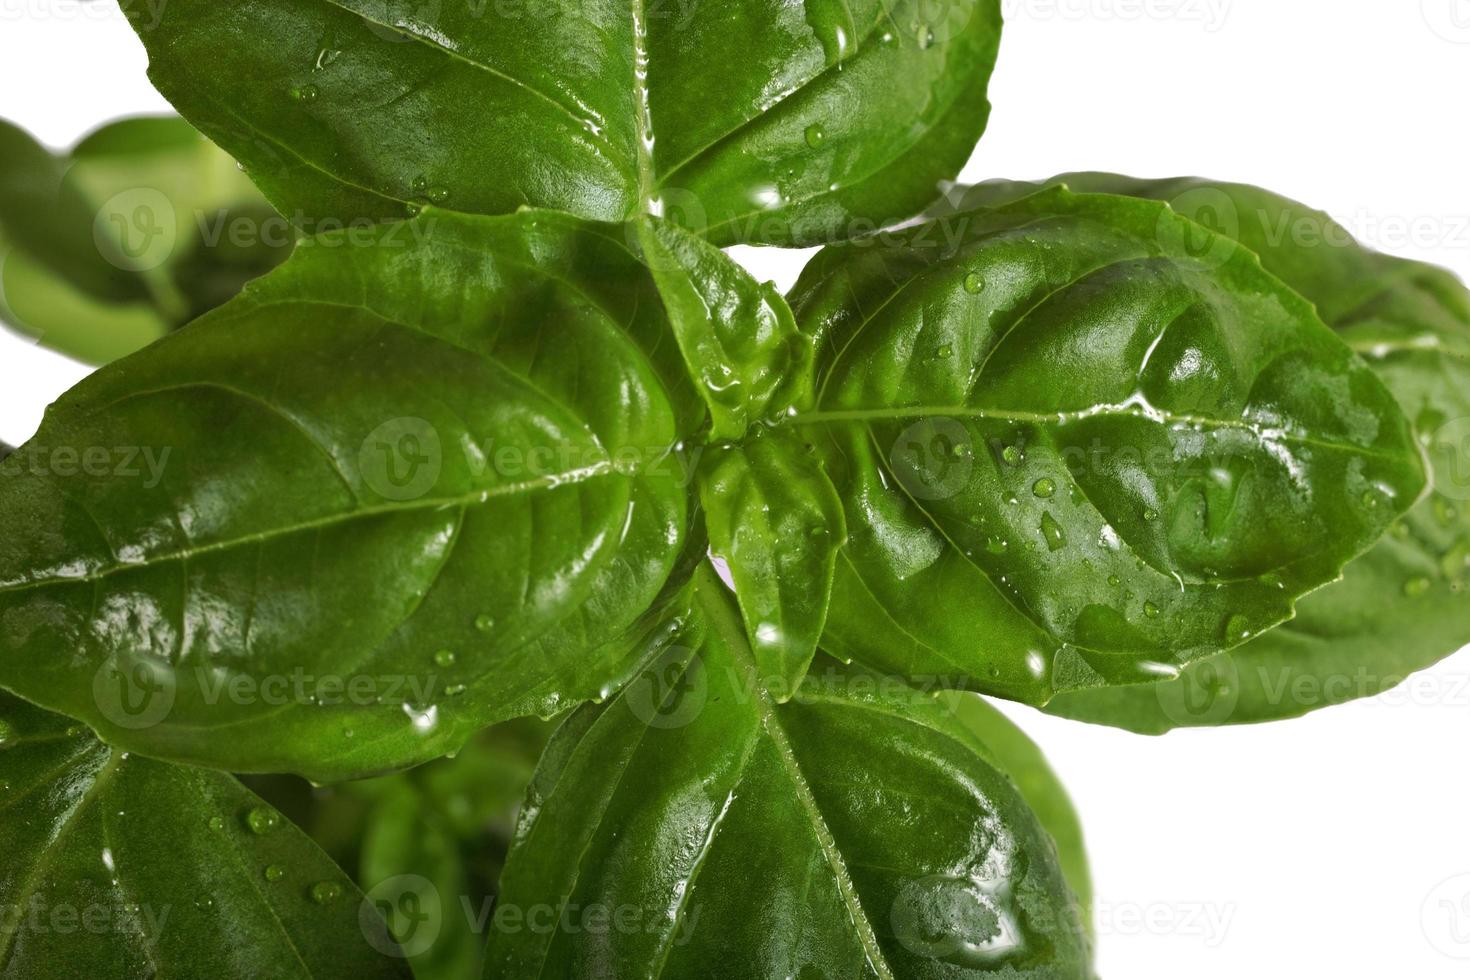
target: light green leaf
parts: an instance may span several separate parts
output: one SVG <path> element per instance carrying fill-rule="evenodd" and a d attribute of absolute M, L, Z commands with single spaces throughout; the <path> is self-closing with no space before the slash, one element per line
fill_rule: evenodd
<path fill-rule="evenodd" d="M 295 235 L 288 221 L 274 214 L 231 159 L 177 117 L 140 117 L 112 123 L 87 136 L 67 156 L 54 156 L 19 129 L 0 121 L 0 320 L 47 346 L 90 363 L 105 363 L 127 355 L 234 296 L 245 282 L 268 271 L 288 254 Z"/>
<path fill-rule="evenodd" d="M 716 967 L 721 977 L 945 977 L 1088 978 L 1085 935 L 1049 839 L 1008 778 L 989 763 L 975 733 L 929 695 L 838 669 L 808 678 L 798 697 L 779 706 L 765 689 L 727 593 L 707 568 L 696 586 L 702 615 L 686 642 L 606 706 L 590 706 L 574 713 L 554 738 L 529 792 L 492 923 L 486 977 L 703 976 Z"/>
<path fill-rule="evenodd" d="M 637 230 L 648 263 L 658 283 L 689 370 L 710 409 L 715 438 L 741 439 L 753 423 L 777 420 L 812 395 L 812 340 L 798 329 L 786 301 L 771 284 L 759 285 L 720 250 L 669 222 L 642 219 Z"/>
<path fill-rule="evenodd" d="M 794 694 L 815 654 L 826 617 L 837 553 L 846 537 L 842 503 L 810 445 L 801 442 L 790 432 L 771 430 L 754 435 L 743 443 L 709 448 L 700 468 L 700 488 L 712 552 L 727 561 L 762 679 L 779 702 Z"/>
<path fill-rule="evenodd" d="M 377 915 L 362 905 L 362 893 L 308 838 L 228 775 L 149 761 L 108 748 L 81 726 L 0 693 L 0 908 L 0 974 L 13 978 L 114 977 L 388 978 L 409 976 L 408 969 Z"/>
<path fill-rule="evenodd" d="M 796 417 L 828 455 L 828 469 L 846 504 L 850 541 L 840 556 L 823 647 L 881 670 L 1043 705 L 1058 691 L 1148 681 L 1231 648 L 1290 618 L 1296 599 L 1332 580 L 1418 498 L 1425 479 L 1408 424 L 1383 383 L 1321 322 L 1307 302 L 1262 271 L 1255 255 L 1153 202 L 1053 189 L 998 208 L 966 211 L 878 239 L 831 248 L 814 260 L 794 293 L 798 321 L 818 339 L 819 400 L 815 411 Z"/>
<path fill-rule="evenodd" d="M 719 242 L 812 243 L 914 214 L 965 164 L 989 117 L 986 90 L 1000 39 L 998 0 L 967 0 L 935 5 L 916 0 L 734 0 L 713 4 L 612 0 L 546 4 L 424 4 L 398 0 L 254 0 L 246 4 L 177 0 L 156 8 L 130 0 L 122 5 L 151 55 L 151 79 L 184 115 L 239 158 L 276 206 L 307 221 L 402 218 L 425 202 L 479 214 L 508 213 L 525 204 L 612 222 L 660 212 Z"/>

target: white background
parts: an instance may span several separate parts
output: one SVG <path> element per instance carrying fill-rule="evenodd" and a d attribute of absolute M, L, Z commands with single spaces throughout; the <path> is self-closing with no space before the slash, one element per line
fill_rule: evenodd
<path fill-rule="evenodd" d="M 1157 741 L 1051 719 L 1020 707 L 1012 712 L 1044 747 L 1071 788 L 1086 823 L 1098 887 L 1101 973 L 1112 980 L 1301 980 L 1312 977 L 1384 980 L 1465 980 L 1470 962 L 1470 650 L 1392 695 L 1272 727 L 1184 732 Z M 1192 173 L 1260 183 L 1328 210 L 1373 245 L 1470 271 L 1470 0 L 1006 0 L 1007 34 L 992 92 L 996 114 L 964 177 L 1038 177 L 1072 169 L 1110 169 L 1148 177 Z M 167 108 L 146 80 L 142 49 L 110 1 L 81 6 L 71 0 L 0 0 L 0 113 L 59 146 L 112 116 Z M 16 444 L 31 435 L 46 404 L 82 376 L 85 370 L 0 331 L 0 437 Z M 740 257 L 784 285 L 794 280 L 804 253 L 750 254 Z"/>

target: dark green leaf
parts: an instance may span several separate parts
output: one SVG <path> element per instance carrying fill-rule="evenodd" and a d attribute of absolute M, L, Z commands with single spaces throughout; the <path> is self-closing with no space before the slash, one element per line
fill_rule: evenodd
<path fill-rule="evenodd" d="M 532 784 L 491 926 L 487 977 L 697 976 L 746 977 L 1088 977 L 1086 938 L 1050 842 L 1010 781 L 989 762 L 975 733 L 930 696 L 867 675 L 837 670 L 809 677 L 797 698 L 778 706 L 765 689 L 728 596 L 707 568 L 697 586 L 701 617 L 677 649 L 605 707 L 589 706 L 572 715 L 554 739 Z"/>
<path fill-rule="evenodd" d="M 19 129 L 0 122 L 0 319 L 48 346 L 85 361 L 103 364 L 139 349 L 184 322 L 231 299 L 245 282 L 267 271 L 285 257 L 295 236 L 288 222 L 275 215 L 231 160 L 179 118 L 133 118 L 107 125 L 84 139 L 65 157 L 55 157 Z"/>
<path fill-rule="evenodd" d="M 1344 580 L 1303 599 L 1294 620 L 1231 653 L 1189 668 L 1180 679 L 1141 687 L 1062 695 L 1047 708 L 1055 714 L 1157 734 L 1178 727 L 1262 722 L 1283 719 L 1381 692 L 1470 643 L 1470 595 L 1466 588 L 1470 554 L 1470 291 L 1444 270 L 1367 250 L 1327 215 L 1259 188 L 1191 179 L 1140 181 L 1108 174 L 1069 174 L 1055 179 L 1072 187 L 1167 200 L 1177 210 L 1237 239 L 1258 253 L 1266 267 L 1315 303 L 1327 321 L 1378 372 L 1412 420 L 1434 466 L 1434 492 L 1395 525 L 1391 534 L 1346 569 Z M 968 202 L 1025 192 L 1025 186 L 996 184 L 971 189 Z"/>
<path fill-rule="evenodd" d="M 701 467 L 700 486 L 712 551 L 727 561 L 762 678 L 778 700 L 783 702 L 797 689 L 816 651 L 827 613 L 836 556 L 845 539 L 845 524 L 841 500 L 823 470 L 812 446 L 800 442 L 790 432 L 763 431 L 739 444 L 709 448 Z"/>
<path fill-rule="evenodd" d="M 0 693 L 0 909 L 0 975 L 45 980 L 58 977 L 267 978 L 407 977 L 408 971 L 382 924 L 350 880 L 305 836 L 228 775 L 148 761 L 106 747 L 81 726 Z"/>
<path fill-rule="evenodd" d="M 127 0 L 124 8 L 149 51 L 154 84 L 194 123 L 243 161 L 268 197 L 286 213 L 304 212 L 305 221 L 400 218 L 427 201 L 472 213 L 507 213 L 528 204 L 616 222 L 644 213 L 664 213 L 720 242 L 810 243 L 846 233 L 854 221 L 873 226 L 919 211 L 968 158 L 988 119 L 986 89 L 1000 37 L 998 0 L 968 0 L 936 5 L 917 0 L 730 0 L 715 4 L 630 0 L 559 3 L 420 4 L 403 0 L 253 0 L 241 3 L 177 0 L 157 8 Z"/>
<path fill-rule="evenodd" d="M 814 260 L 795 292 L 798 321 L 818 338 L 818 409 L 794 420 L 823 441 L 834 481 L 846 503 L 850 540 L 839 559 L 824 647 L 882 670 L 1041 704 L 1062 690 L 1147 681 L 1237 645 L 1291 617 L 1294 600 L 1331 580 L 1417 499 L 1425 480 L 1409 426 L 1382 382 L 1320 321 L 1309 304 L 1262 271 L 1255 255 L 1152 202 L 1054 189 L 993 210 L 966 211 L 878 240 L 831 248 Z"/>
<path fill-rule="evenodd" d="M 322 781 L 392 769 L 445 754 L 488 723 L 529 713 L 554 714 L 578 700 L 610 694 L 667 631 L 688 566 L 703 553 L 685 462 L 673 448 L 705 425 L 705 412 L 685 371 L 651 276 L 628 250 L 624 229 L 530 210 L 500 219 L 427 212 L 416 222 L 304 241 L 290 262 L 231 303 L 132 358 L 100 370 L 54 405 L 36 438 L 0 467 L 0 553 L 0 685 L 95 725 L 110 743 L 166 758 L 243 771 L 295 771 Z"/>

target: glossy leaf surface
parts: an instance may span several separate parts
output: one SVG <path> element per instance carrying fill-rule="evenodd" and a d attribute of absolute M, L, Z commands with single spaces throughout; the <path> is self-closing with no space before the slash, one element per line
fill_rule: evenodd
<path fill-rule="evenodd" d="M 363 910 L 361 893 L 318 847 L 229 775 L 148 761 L 108 748 L 75 723 L 0 693 L 0 904 L 7 912 L 0 930 L 0 974 L 13 978 L 116 977 L 388 978 L 410 976 L 379 918 Z"/>
<path fill-rule="evenodd" d="M 650 274 L 630 253 L 623 229 L 535 211 L 497 219 L 429 213 L 414 223 L 304 242 L 291 262 L 230 304 L 136 357 L 100 370 L 54 406 L 37 436 L 0 469 L 0 521 L 17 531 L 0 545 L 0 685 L 95 725 L 110 742 L 158 756 L 242 771 L 295 771 L 321 781 L 391 769 L 443 755 L 490 722 L 526 714 L 552 715 L 574 701 L 607 694 L 659 641 L 686 571 L 705 549 L 692 528 L 692 481 L 672 447 L 705 424 Z M 89 448 L 135 446 L 148 451 L 93 467 L 77 465 Z"/>
<path fill-rule="evenodd" d="M 1055 844 L 1062 871 L 1082 910 L 1083 920 L 1090 930 L 1093 910 L 1093 889 L 1090 865 L 1087 857 L 1081 820 L 1066 789 L 1039 747 L 1000 711 L 980 696 L 965 692 L 948 692 L 939 699 L 957 722 L 973 733 L 985 758 L 1009 777 Z"/>
<path fill-rule="evenodd" d="M 766 431 L 733 445 L 710 447 L 702 463 L 700 483 L 712 553 L 726 559 L 762 679 L 778 701 L 785 701 L 797 688 L 815 654 L 826 617 L 837 554 L 846 537 L 842 505 L 813 448 L 788 432 Z"/>
<path fill-rule="evenodd" d="M 764 689 L 729 596 L 707 568 L 699 580 L 700 633 L 606 706 L 589 706 L 572 715 L 553 740 L 532 785 L 502 886 L 487 956 L 487 977 L 691 976 L 970 977 L 1088 977 L 1085 938 L 1050 841 L 1009 780 L 989 763 L 975 734 L 928 695 L 841 668 L 809 678 L 796 699 L 778 706 Z"/>
<path fill-rule="evenodd" d="M 0 320 L 49 347 L 90 363 L 105 363 L 135 351 L 183 323 L 233 298 L 245 282 L 266 272 L 286 257 L 295 236 L 290 224 L 275 214 L 231 159 L 178 117 L 143 117 L 114 122 L 87 136 L 66 156 L 55 156 L 16 127 L 0 122 Z"/>
<path fill-rule="evenodd" d="M 999 208 L 964 212 L 878 240 L 831 248 L 814 260 L 793 295 L 798 319 L 819 340 L 817 409 L 794 420 L 824 438 L 830 471 L 846 504 L 849 541 L 839 560 L 824 647 L 875 668 L 1041 704 L 1058 691 L 1150 680 L 1237 645 L 1290 617 L 1295 599 L 1331 580 L 1419 496 L 1425 479 L 1408 424 L 1384 385 L 1317 317 L 1309 304 L 1262 271 L 1255 255 L 1152 202 L 1054 189 Z"/>
<path fill-rule="evenodd" d="M 152 80 L 183 114 L 242 161 L 269 198 L 287 214 L 303 210 L 307 221 L 399 218 L 424 201 L 473 213 L 507 213 L 528 204 L 616 222 L 644 213 L 664 213 L 720 242 L 803 243 L 832 238 L 857 219 L 872 227 L 919 211 L 967 159 L 989 116 L 985 91 L 999 43 L 1000 14 L 997 0 L 964 0 L 935 6 L 915 0 L 745 0 L 717 3 L 422 4 L 383 0 L 251 0 L 239 3 L 177 0 L 155 10 L 140 2 L 123 5 L 150 54 Z"/>
<path fill-rule="evenodd" d="M 1470 292 L 1447 271 L 1370 251 L 1327 215 L 1257 187 L 1192 179 L 1143 181 L 1107 174 L 1069 174 L 1055 179 L 1073 188 L 1157 198 L 1251 247 L 1266 267 L 1315 303 L 1326 319 L 1384 380 L 1412 421 L 1433 466 L 1434 492 L 1395 525 L 1387 537 L 1347 568 L 1343 580 L 1303 599 L 1296 618 L 1233 652 L 1189 668 L 1180 679 L 1142 687 L 1078 692 L 1058 697 L 1047 710 L 1064 716 L 1156 734 L 1181 727 L 1276 721 L 1384 691 L 1470 642 L 1470 510 Z M 963 196 L 970 204 L 1031 191 L 1028 185 L 991 184 L 972 189 Z"/>
<path fill-rule="evenodd" d="M 668 222 L 644 219 L 637 226 L 644 257 L 656 279 L 691 376 L 710 409 L 714 438 L 741 439 L 754 423 L 778 420 L 811 396 L 813 355 L 811 339 L 797 328 L 788 304 L 771 283 L 760 285 L 716 247 Z"/>

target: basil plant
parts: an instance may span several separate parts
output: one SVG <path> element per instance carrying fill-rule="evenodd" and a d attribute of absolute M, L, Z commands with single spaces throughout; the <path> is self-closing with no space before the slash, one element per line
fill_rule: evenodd
<path fill-rule="evenodd" d="M 105 365 L 50 407 L 36 436 L 0 460 L 0 909 L 0 974 L 9 977 L 384 977 L 1093 978 L 1089 879 L 1077 814 L 1038 750 L 986 697 L 1143 732 L 1282 719 L 1380 690 L 1468 641 L 1470 293 L 1447 272 L 1367 251 L 1321 213 L 1251 186 L 1080 173 L 1042 182 L 949 186 L 982 134 L 1000 31 L 999 0 L 517 4 L 172 0 L 122 4 L 151 56 L 151 78 L 186 119 L 128 121 L 55 156 L 15 129 L 0 130 L 1 317 L 45 344 Z M 823 246 L 789 295 L 756 281 L 721 249 L 728 245 Z"/>

